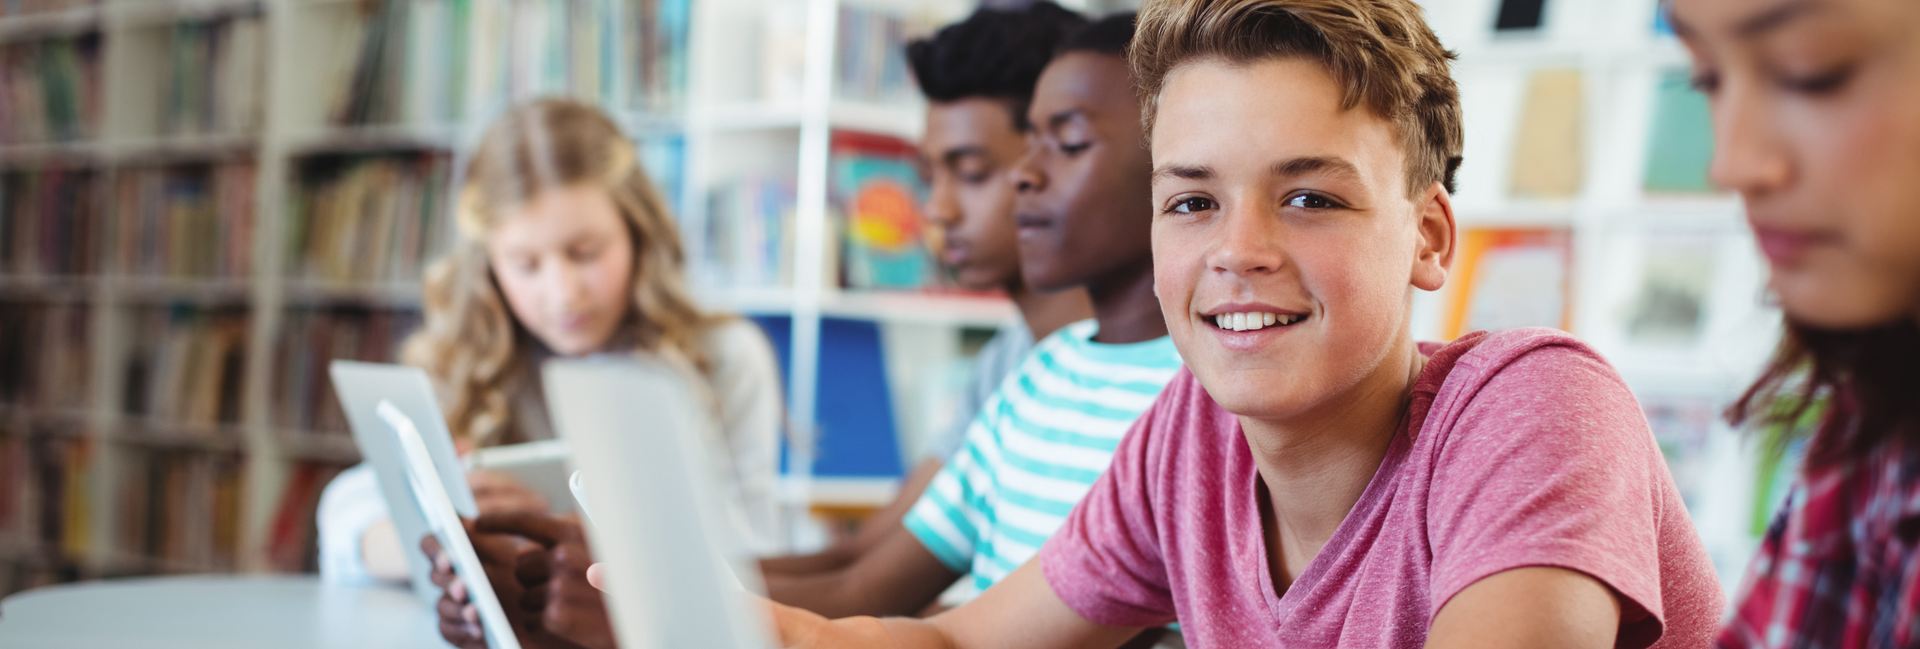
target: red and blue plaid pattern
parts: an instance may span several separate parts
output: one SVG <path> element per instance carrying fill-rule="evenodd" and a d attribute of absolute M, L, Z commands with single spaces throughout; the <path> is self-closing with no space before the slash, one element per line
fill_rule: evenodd
<path fill-rule="evenodd" d="M 1818 649 L 1872 649 L 1920 647 L 1920 459 L 1916 454 L 1886 448 L 1866 460 L 1805 474 L 1769 528 L 1747 576 L 1742 597 L 1717 642 L 1719 648 Z"/>

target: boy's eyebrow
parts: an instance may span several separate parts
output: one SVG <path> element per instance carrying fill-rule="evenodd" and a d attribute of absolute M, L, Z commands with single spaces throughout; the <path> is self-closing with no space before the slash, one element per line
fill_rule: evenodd
<path fill-rule="evenodd" d="M 1295 158 L 1274 163 L 1270 169 L 1273 175 L 1283 177 L 1292 177 L 1316 173 L 1324 173 L 1343 177 L 1349 181 L 1360 182 L 1361 176 L 1358 168 L 1350 162 L 1337 157 L 1315 156 Z"/>
<path fill-rule="evenodd" d="M 1169 164 L 1156 167 L 1151 176 L 1151 180 L 1159 180 L 1163 178 L 1176 178 L 1188 180 L 1207 180 L 1212 178 L 1216 175 L 1211 168 L 1203 165 L 1187 165 Z"/>
<path fill-rule="evenodd" d="M 951 165 L 962 158 L 972 156 L 982 156 L 986 155 L 987 151 L 985 147 L 977 145 L 965 145 L 948 149 L 941 156 L 943 163 Z"/>
<path fill-rule="evenodd" d="M 1051 131 L 1057 129 L 1075 117 L 1083 114 L 1082 110 L 1078 108 L 1072 108 L 1054 114 L 1048 117 L 1046 121 L 1047 129 Z"/>

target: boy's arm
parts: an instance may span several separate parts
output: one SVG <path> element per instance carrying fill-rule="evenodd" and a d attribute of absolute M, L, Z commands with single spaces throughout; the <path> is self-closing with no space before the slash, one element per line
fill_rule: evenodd
<path fill-rule="evenodd" d="M 1467 586 L 1444 605 L 1436 615 L 1425 645 L 1427 649 L 1483 648 L 1506 649 L 1561 647 L 1603 649 L 1615 646 L 1616 636 L 1623 621 L 1621 602 L 1605 584 L 1585 574 L 1561 568 L 1527 567 L 1497 573 Z"/>
<path fill-rule="evenodd" d="M 1052 591 L 1035 559 L 1026 563 L 974 601 L 928 620 L 894 618 L 879 620 L 869 617 L 830 620 L 806 611 L 775 605 L 774 616 L 784 644 L 789 649 L 964 649 L 987 648 L 1070 649 L 1114 649 L 1140 633 L 1141 628 L 1104 626 L 1081 618 Z"/>
<path fill-rule="evenodd" d="M 930 459 L 923 462 L 904 480 L 894 501 L 865 520 L 855 535 L 816 554 L 765 558 L 760 561 L 761 570 L 770 576 L 777 574 L 798 576 L 842 569 L 880 544 L 893 530 L 902 526 L 904 518 L 943 466 L 938 460 Z"/>
<path fill-rule="evenodd" d="M 961 575 L 948 568 L 909 531 L 896 521 L 878 544 L 843 567 L 830 571 L 808 574 L 783 574 L 770 572 L 765 575 L 769 597 L 776 602 L 808 610 L 829 617 L 907 615 L 915 614 L 932 602 Z"/>

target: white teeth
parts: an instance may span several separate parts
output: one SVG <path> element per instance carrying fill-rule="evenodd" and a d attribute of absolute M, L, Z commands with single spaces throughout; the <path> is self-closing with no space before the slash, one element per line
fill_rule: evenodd
<path fill-rule="evenodd" d="M 1298 322 L 1303 319 L 1305 315 L 1285 315 L 1270 313 L 1244 312 L 1238 313 L 1217 314 L 1213 316 L 1216 326 L 1222 329 L 1233 331 L 1243 331 L 1256 330 L 1271 326 L 1285 326 Z"/>

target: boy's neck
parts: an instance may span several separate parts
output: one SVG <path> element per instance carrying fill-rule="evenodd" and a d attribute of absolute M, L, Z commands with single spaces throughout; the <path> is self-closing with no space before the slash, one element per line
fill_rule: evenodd
<path fill-rule="evenodd" d="M 1086 290 L 1080 286 L 1050 293 L 1041 293 L 1028 288 L 1023 281 L 1017 279 L 1006 287 L 1009 297 L 1019 311 L 1034 340 L 1041 340 L 1067 324 L 1092 317 L 1093 312 Z"/>
<path fill-rule="evenodd" d="M 1093 342 L 1108 344 L 1127 344 L 1149 341 L 1169 335 L 1158 298 L 1154 293 L 1152 259 L 1148 257 L 1090 281 L 1085 284 L 1093 312 L 1099 326 Z"/>
<path fill-rule="evenodd" d="M 1405 416 L 1411 390 L 1426 361 L 1406 333 L 1402 333 L 1394 351 L 1362 382 L 1314 412 L 1289 421 L 1269 421 L 1241 416 L 1242 427 L 1268 498 L 1262 503 L 1270 560 L 1277 588 L 1297 578 L 1349 514 L 1379 470 L 1388 449 Z"/>

